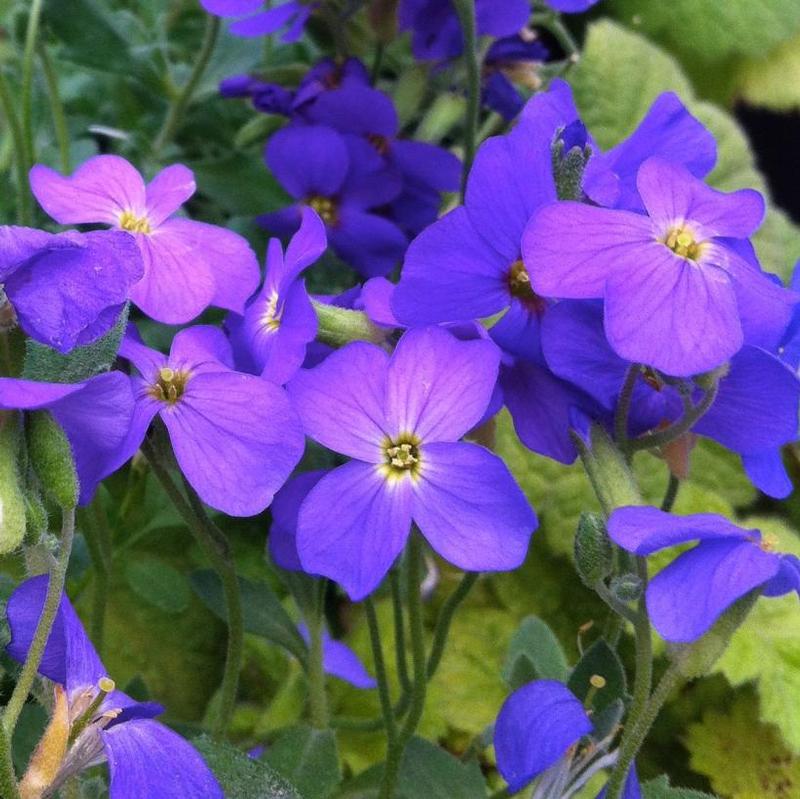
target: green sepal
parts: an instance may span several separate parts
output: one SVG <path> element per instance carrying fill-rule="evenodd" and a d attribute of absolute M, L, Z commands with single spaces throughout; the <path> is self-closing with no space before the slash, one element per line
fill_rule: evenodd
<path fill-rule="evenodd" d="M 6 554 L 15 550 L 22 544 L 27 529 L 25 499 L 21 484 L 20 466 L 21 440 L 19 418 L 17 412 L 0 412 L 0 554 Z"/>
<path fill-rule="evenodd" d="M 79 483 L 70 445 L 61 427 L 48 411 L 34 411 L 26 414 L 26 437 L 30 463 L 44 490 L 62 508 L 67 509 L 76 507 L 79 494 Z"/>
<path fill-rule="evenodd" d="M 607 532 L 604 520 L 600 514 L 586 512 L 581 514 L 577 527 L 574 545 L 574 553 L 577 572 L 584 584 L 592 588 L 611 573 L 613 566 L 613 548 Z"/>

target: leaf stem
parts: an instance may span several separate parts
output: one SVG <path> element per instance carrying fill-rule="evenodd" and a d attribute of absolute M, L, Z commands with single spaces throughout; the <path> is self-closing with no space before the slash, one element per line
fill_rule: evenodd
<path fill-rule="evenodd" d="M 28 182 L 26 150 L 22 127 L 17 113 L 14 99 L 5 76 L 0 67 L 0 100 L 14 146 L 14 157 L 18 194 L 17 217 L 20 224 L 24 226 L 31 226 L 33 217 L 32 212 L 31 197 Z"/>
<path fill-rule="evenodd" d="M 443 656 L 451 624 L 457 609 L 465 599 L 479 578 L 479 572 L 465 572 L 457 587 L 450 595 L 442 607 L 438 617 L 430 654 L 427 663 L 427 677 L 429 681 L 436 672 Z"/>
<path fill-rule="evenodd" d="M 323 663 L 323 638 L 324 616 L 322 606 L 325 581 L 320 581 L 320 588 L 316 612 L 306 619 L 310 640 L 307 674 L 309 686 L 309 703 L 311 726 L 317 729 L 327 729 L 330 721 L 327 701 L 326 686 L 326 680 Z"/>
<path fill-rule="evenodd" d="M 182 124 L 185 113 L 191 102 L 198 85 L 207 67 L 214 50 L 220 30 L 220 18 L 213 15 L 208 15 L 204 36 L 193 68 L 188 80 L 182 89 L 171 103 L 161 128 L 154 141 L 153 149 L 158 154 L 174 136 Z"/>
<path fill-rule="evenodd" d="M 481 84 L 479 56 L 477 46 L 476 15 L 474 0 L 453 0 L 462 28 L 464 44 L 464 57 L 467 73 L 467 104 L 465 128 L 464 155 L 461 192 L 462 201 L 465 194 L 468 176 L 475 155 L 479 120 Z"/>
<path fill-rule="evenodd" d="M 26 171 L 35 163 L 35 147 L 33 135 L 32 110 L 32 92 L 34 61 L 36 52 L 39 26 L 43 4 L 43 0 L 32 0 L 29 13 L 22 62 L 21 98 L 22 116 L 22 132 L 25 145 L 25 155 Z"/>
<path fill-rule="evenodd" d="M 33 686 L 63 596 L 67 570 L 73 546 L 75 530 L 75 508 L 64 508 L 62 512 L 62 523 L 60 551 L 50 570 L 48 585 L 42 610 L 28 654 L 17 682 L 2 717 L 3 728 L 6 735 L 11 738 L 20 714 Z"/>

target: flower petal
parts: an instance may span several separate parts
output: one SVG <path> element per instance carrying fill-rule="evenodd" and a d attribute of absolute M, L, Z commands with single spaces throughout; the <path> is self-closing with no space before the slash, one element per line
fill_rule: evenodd
<path fill-rule="evenodd" d="M 232 23 L 229 30 L 234 36 L 251 37 L 265 36 L 275 32 L 290 22 L 293 16 L 298 13 L 298 7 L 296 2 L 289 0 L 288 2 L 255 15 Z"/>
<path fill-rule="evenodd" d="M 263 6 L 263 0 L 200 0 L 200 3 L 207 12 L 224 17 L 229 16 L 239 16 L 256 11 Z"/>
<path fill-rule="evenodd" d="M 780 568 L 780 557 L 764 551 L 749 541 L 726 540 L 706 541 L 682 554 L 651 580 L 646 592 L 647 609 L 654 627 L 665 640 L 675 642 L 692 642 L 708 631 L 721 614 L 737 600 L 775 576 Z"/>
<path fill-rule="evenodd" d="M 224 799 L 222 788 L 197 751 L 182 737 L 161 723 L 146 719 L 137 719 L 108 728 L 101 733 L 110 772 L 109 799 Z"/>
<path fill-rule="evenodd" d="M 233 516 L 248 516 L 257 514 L 269 505 L 275 493 L 287 479 L 303 453 L 302 429 L 285 393 L 281 388 L 259 378 L 234 372 L 205 372 L 191 378 L 180 401 L 173 406 L 162 409 L 161 415 L 167 427 L 178 464 L 202 500 L 212 507 Z"/>
<path fill-rule="evenodd" d="M 452 192 L 458 190 L 461 176 L 461 162 L 453 153 L 441 147 L 426 142 L 400 139 L 393 143 L 390 157 L 406 179 L 438 191 Z"/>
<path fill-rule="evenodd" d="M 407 238 L 397 225 L 385 218 L 350 207 L 343 207 L 340 211 L 338 224 L 328 228 L 329 241 L 337 255 L 366 278 L 388 274 L 401 260 L 408 244 Z"/>
<path fill-rule="evenodd" d="M 178 331 L 172 342 L 169 359 L 170 366 L 177 368 L 185 367 L 196 373 L 202 371 L 216 371 L 233 368 L 233 356 L 230 343 L 224 333 L 218 328 L 208 325 L 197 325 Z"/>
<path fill-rule="evenodd" d="M 611 515 L 608 521 L 608 533 L 612 540 L 624 549 L 639 555 L 645 556 L 664 548 L 695 540 L 735 539 L 740 540 L 758 540 L 759 536 L 758 531 L 740 528 L 722 517 L 714 514 L 696 514 L 685 516 L 674 515 L 649 506 L 637 507 L 629 506 L 616 509 Z"/>
<path fill-rule="evenodd" d="M 340 583 L 353 601 L 360 601 L 377 587 L 403 548 L 410 532 L 412 495 L 408 479 L 389 483 L 375 465 L 351 461 L 327 474 L 310 492 L 300 508 L 297 541 L 298 553 L 305 572 L 326 576 Z"/>
<path fill-rule="evenodd" d="M 146 186 L 146 197 L 147 217 L 152 227 L 157 227 L 181 207 L 196 191 L 196 185 L 193 173 L 189 168 L 181 164 L 174 164 L 160 171 Z"/>
<path fill-rule="evenodd" d="M 414 486 L 413 516 L 422 533 L 436 552 L 453 564 L 466 571 L 499 571 L 515 569 L 524 561 L 531 536 L 538 524 L 535 513 L 501 459 L 478 445 L 467 443 L 423 445 L 420 451 L 420 479 Z"/>
<path fill-rule="evenodd" d="M 508 784 L 509 795 L 518 792 L 536 777 L 559 761 L 573 744 L 592 731 L 593 726 L 581 703 L 564 684 L 553 680 L 537 680 L 521 687 L 508 697 L 502 707 L 495 724 L 494 741 L 498 769 Z"/>
<path fill-rule="evenodd" d="M 392 306 L 400 321 L 414 325 L 458 321 L 489 316 L 507 307 L 510 301 L 508 277 L 512 262 L 488 244 L 475 228 L 465 208 L 459 207 L 444 216 L 422 232 L 411 244 L 406 253 L 400 280 L 392 300 Z"/>
<path fill-rule="evenodd" d="M 114 155 L 100 155 L 88 159 L 68 178 L 43 165 L 35 165 L 30 172 L 31 190 L 41 206 L 54 220 L 63 225 L 100 222 L 116 226 L 122 214 L 127 210 L 140 218 L 146 214 L 145 184 L 137 170 L 124 158 Z"/>
<path fill-rule="evenodd" d="M 374 345 L 363 342 L 354 342 L 333 353 L 314 369 L 300 371 L 287 386 L 290 397 L 301 419 L 306 433 L 324 446 L 337 452 L 372 463 L 380 463 L 383 459 L 380 447 L 387 435 L 387 423 L 385 418 L 386 380 L 389 357 L 384 351 Z"/>
<path fill-rule="evenodd" d="M 769 451 L 754 453 L 749 453 L 742 456 L 742 463 L 747 476 L 758 489 L 769 496 L 779 499 L 783 499 L 789 496 L 794 490 L 794 485 L 787 472 L 780 449 L 774 449 Z"/>
<path fill-rule="evenodd" d="M 301 211 L 301 221 L 299 229 L 292 237 L 287 247 L 283 261 L 284 269 L 275 285 L 280 285 L 299 276 L 303 270 L 318 260 L 327 248 L 327 238 L 324 224 L 318 214 L 311 207 L 303 207 Z"/>
<path fill-rule="evenodd" d="M 386 396 L 386 420 L 391 434 L 414 433 L 425 443 L 439 441 L 455 441 L 480 421 L 488 405 L 497 379 L 499 364 L 499 350 L 487 340 L 461 341 L 442 328 L 428 327 L 410 330 L 404 333 L 393 354 L 388 369 Z"/>

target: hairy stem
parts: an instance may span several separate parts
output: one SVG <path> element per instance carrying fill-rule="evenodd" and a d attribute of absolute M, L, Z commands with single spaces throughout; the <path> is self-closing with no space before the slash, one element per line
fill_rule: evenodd
<path fill-rule="evenodd" d="M 73 546 L 75 529 L 75 508 L 64 508 L 62 512 L 62 528 L 59 554 L 50 571 L 48 585 L 42 610 L 28 654 L 17 682 L 2 717 L 4 732 L 10 739 L 20 714 L 34 684 L 47 642 L 51 633 L 64 591 L 67 570 Z"/>
<path fill-rule="evenodd" d="M 323 638 L 324 616 L 322 609 L 322 596 L 313 617 L 306 618 L 310 640 L 307 674 L 309 686 L 309 703 L 311 726 L 317 729 L 326 729 L 329 725 L 329 716 L 323 662 Z"/>
<path fill-rule="evenodd" d="M 477 581 L 479 576 L 479 572 L 466 572 L 457 587 L 444 603 L 439 614 L 430 653 L 427 664 L 427 676 L 429 680 L 433 677 L 441 661 L 445 648 L 451 624 L 456 611 Z"/>
<path fill-rule="evenodd" d="M 3 726 L 0 726 L 0 795 L 9 799 L 20 799 L 18 787 L 11 755 L 11 748 L 10 737 L 6 732 Z"/>
<path fill-rule="evenodd" d="M 641 368 L 639 364 L 631 364 L 628 368 L 624 379 L 615 411 L 614 422 L 614 434 L 616 442 L 620 447 L 624 448 L 628 440 L 628 421 L 632 404 L 633 394 Z"/>
<path fill-rule="evenodd" d="M 408 667 L 406 654 L 405 633 L 402 594 L 398 570 L 391 570 L 389 577 L 392 597 L 393 609 L 395 653 L 398 677 L 402 692 L 407 694 L 411 689 L 411 682 L 408 672 Z"/>

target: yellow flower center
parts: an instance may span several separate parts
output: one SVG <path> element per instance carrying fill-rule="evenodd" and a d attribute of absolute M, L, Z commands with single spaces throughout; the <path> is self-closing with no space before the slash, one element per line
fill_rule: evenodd
<path fill-rule="evenodd" d="M 394 439 L 387 439 L 383 446 L 384 461 L 382 468 L 384 475 L 390 480 L 398 480 L 406 476 L 417 477 L 419 473 L 421 463 L 420 444 L 419 438 L 412 434 L 403 434 Z"/>
<path fill-rule="evenodd" d="M 668 231 L 666 236 L 660 241 L 674 253 L 680 257 L 694 261 L 698 260 L 704 248 L 704 243 L 697 240 L 693 231 L 689 228 L 685 226 L 676 226 Z"/>
<path fill-rule="evenodd" d="M 311 197 L 307 200 L 307 204 L 317 212 L 322 220 L 327 224 L 332 225 L 336 224 L 338 220 L 338 211 L 336 203 L 334 199 L 320 195 L 316 195 Z"/>
<path fill-rule="evenodd" d="M 277 291 L 272 291 L 260 320 L 262 329 L 271 332 L 277 330 L 280 325 L 282 312 L 278 308 L 279 296 Z"/>
<path fill-rule="evenodd" d="M 168 367 L 164 367 L 159 370 L 156 382 L 151 385 L 148 391 L 149 395 L 155 399 L 170 405 L 175 405 L 183 395 L 190 376 L 188 371 L 174 370 Z"/>
<path fill-rule="evenodd" d="M 140 233 L 147 234 L 151 233 L 151 227 L 149 219 L 145 216 L 137 216 L 133 211 L 127 210 L 119 216 L 119 224 L 120 228 L 132 233 Z"/>
<path fill-rule="evenodd" d="M 524 263 L 520 258 L 512 263 L 507 278 L 509 290 L 512 296 L 520 300 L 531 310 L 540 315 L 543 313 L 546 307 L 544 300 L 535 293 L 531 286 L 530 276 Z"/>

